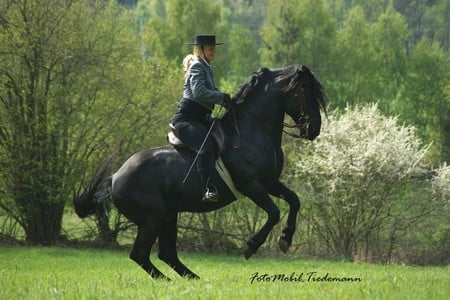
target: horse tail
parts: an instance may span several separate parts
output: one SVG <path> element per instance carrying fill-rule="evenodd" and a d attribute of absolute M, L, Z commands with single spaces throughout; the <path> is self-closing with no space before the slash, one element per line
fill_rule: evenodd
<path fill-rule="evenodd" d="M 107 216 L 109 211 L 108 200 L 110 197 L 110 192 L 112 184 L 112 176 L 108 176 L 110 173 L 115 162 L 116 153 L 113 153 L 103 164 L 97 171 L 83 191 L 81 192 L 81 188 L 76 192 L 74 194 L 73 200 L 75 211 L 80 218 L 84 218 L 95 213 L 100 216 Z"/>

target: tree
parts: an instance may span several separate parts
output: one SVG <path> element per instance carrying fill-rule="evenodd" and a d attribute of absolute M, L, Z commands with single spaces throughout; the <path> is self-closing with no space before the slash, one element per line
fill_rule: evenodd
<path fill-rule="evenodd" d="M 428 199 L 419 198 L 413 193 L 404 196 L 403 190 L 415 185 L 410 184 L 412 178 L 423 175 L 426 171 L 422 161 L 427 148 L 422 146 L 413 127 L 397 125 L 398 120 L 393 117 L 385 117 L 381 115 L 376 105 L 362 107 L 348 108 L 344 114 L 330 117 L 329 125 L 324 130 L 316 143 L 308 145 L 304 153 L 309 153 L 298 160 L 297 176 L 303 184 L 300 188 L 308 193 L 309 208 L 313 210 L 311 222 L 315 232 L 333 253 L 351 260 L 357 252 L 367 258 L 370 254 L 375 255 L 378 249 L 387 249 L 379 246 L 381 242 L 384 246 L 395 235 L 399 235 L 400 225 L 409 224 L 427 212 L 429 206 Z"/>
<path fill-rule="evenodd" d="M 251 74 L 260 68 L 259 59 L 257 52 L 258 46 L 255 42 L 249 29 L 243 27 L 239 25 L 232 25 L 230 31 L 228 54 L 229 56 L 227 66 L 229 70 L 220 83 L 223 90 L 230 92 L 234 91 L 247 80 Z"/>
<path fill-rule="evenodd" d="M 369 81 L 372 85 L 368 88 L 371 93 L 365 101 L 378 101 L 378 105 L 384 114 L 391 114 L 393 110 L 392 101 L 399 92 L 399 88 L 403 85 L 407 67 L 407 60 L 405 47 L 408 37 L 407 23 L 402 15 L 395 11 L 393 7 L 389 5 L 384 13 L 380 14 L 376 21 L 371 27 L 371 41 L 373 49 L 372 55 L 373 65 Z"/>
<path fill-rule="evenodd" d="M 385 12 L 378 16 L 375 21 L 368 21 L 361 6 L 355 6 L 349 12 L 344 21 L 342 29 L 338 31 L 329 68 L 328 80 L 325 85 L 329 87 L 330 93 L 334 95 L 333 100 L 335 107 L 344 109 L 347 104 L 353 105 L 357 103 L 367 103 L 379 101 L 379 107 L 384 112 L 389 114 L 392 110 L 392 99 L 395 98 L 403 83 L 406 70 L 406 55 L 405 46 L 408 34 L 406 22 L 402 16 L 393 10 L 392 6 L 388 6 Z"/>
<path fill-rule="evenodd" d="M 364 17 L 370 22 L 376 21 L 377 17 L 385 11 L 387 5 L 389 5 L 392 1 L 378 0 L 361 0 L 357 1 L 351 0 L 335 0 L 331 1 L 327 1 L 333 14 L 341 24 L 347 15 L 355 6 L 361 7 L 365 14 Z"/>
<path fill-rule="evenodd" d="M 263 26 L 260 33 L 263 45 L 260 51 L 262 65 L 269 67 L 278 67 L 286 65 L 303 63 L 320 74 L 325 70 L 330 58 L 331 45 L 333 44 L 336 28 L 335 21 L 328 7 L 323 0 L 318 1 L 308 0 L 297 0 L 293 1 L 269 1 Z"/>
<path fill-rule="evenodd" d="M 432 39 L 438 38 L 444 46 L 446 44 L 448 50 L 449 26 L 448 28 L 449 22 L 448 17 L 450 9 L 449 1 L 443 0 L 424 1 L 418 0 L 394 0 L 393 4 L 397 11 L 399 11 L 407 20 L 410 33 L 409 46 L 412 47 L 425 37 Z"/>
<path fill-rule="evenodd" d="M 216 34 L 218 39 L 223 42 L 226 37 L 224 23 L 221 23 L 221 9 L 218 1 L 210 1 L 204 0 L 194 1 L 172 0 L 165 1 L 153 0 L 147 0 L 147 10 L 142 6 L 141 13 L 147 14 L 148 21 L 144 27 L 144 38 L 146 50 L 150 56 L 157 57 L 161 59 L 176 60 L 180 65 L 184 56 L 192 51 L 192 47 L 185 44 L 193 41 L 195 34 L 204 33 Z M 217 65 L 221 66 L 221 55 L 217 55 L 218 60 Z M 219 66 L 217 73 L 223 74 Z M 220 51 L 224 50 L 220 47 Z"/>
<path fill-rule="evenodd" d="M 0 120 L 0 154 L 2 168 L 0 181 L 5 187 L 7 196 L 0 200 L 0 207 L 17 221 L 25 231 L 27 241 L 34 244 L 53 244 L 59 236 L 64 207 L 77 180 L 81 177 L 94 152 L 109 149 L 115 142 L 116 135 L 110 133 L 130 103 L 126 100 L 132 93 L 132 74 L 128 58 L 135 53 L 132 46 L 137 44 L 130 34 L 127 14 L 116 4 L 99 1 L 17 0 L 0 3 Z M 111 101 L 121 97 L 123 102 Z"/>
<path fill-rule="evenodd" d="M 365 18 L 363 9 L 359 6 L 355 6 L 348 14 L 343 24 L 343 28 L 337 32 L 332 62 L 329 67 L 329 73 L 328 79 L 325 85 L 329 93 L 333 95 L 333 105 L 338 108 L 344 108 L 347 104 L 352 105 L 368 100 L 366 88 L 372 83 L 371 79 L 371 72 L 376 68 L 373 61 L 374 51 L 370 36 L 370 25 Z"/>
<path fill-rule="evenodd" d="M 450 134 L 448 129 L 450 128 L 450 104 L 448 97 L 445 93 L 445 87 L 450 82 L 449 61 L 447 53 L 443 51 L 438 42 L 433 42 L 425 38 L 415 46 L 407 65 L 407 72 L 404 89 L 401 90 L 396 101 L 396 112 L 400 114 L 402 120 L 415 125 L 420 129 L 418 133 L 424 140 L 433 141 L 433 143 L 430 153 L 433 162 L 437 164 L 441 161 L 450 161 Z"/>
<path fill-rule="evenodd" d="M 436 3 L 428 10 L 427 10 L 424 16 L 424 30 L 427 37 L 433 40 L 437 40 L 442 46 L 444 50 L 448 52 L 450 45 L 450 18 L 448 17 L 450 14 L 450 2 L 445 0 L 439 0 L 437 1 L 429 1 Z"/>

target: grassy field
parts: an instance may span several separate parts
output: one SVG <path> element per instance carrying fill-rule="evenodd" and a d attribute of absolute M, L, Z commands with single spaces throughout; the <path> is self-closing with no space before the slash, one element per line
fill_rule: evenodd
<path fill-rule="evenodd" d="M 247 261 L 242 257 L 217 254 L 201 254 L 181 253 L 180 258 L 195 272 L 200 276 L 200 280 L 188 280 L 181 278 L 169 268 L 152 255 L 153 259 L 161 271 L 173 279 L 172 281 L 152 280 L 135 263 L 128 259 L 128 253 L 124 251 L 60 248 L 18 247 L 0 247 L 0 299 L 279 299 L 283 297 L 287 299 L 450 299 L 450 267 L 417 267 L 394 265 L 390 266 L 296 259 L 292 257 L 263 257 L 258 255 Z"/>

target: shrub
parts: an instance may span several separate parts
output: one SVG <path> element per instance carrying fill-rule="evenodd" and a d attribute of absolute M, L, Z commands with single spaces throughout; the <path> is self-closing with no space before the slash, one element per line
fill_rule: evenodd
<path fill-rule="evenodd" d="M 389 260 L 396 245 L 396 238 L 402 231 L 427 213 L 426 205 L 427 199 L 416 192 L 427 188 L 420 183 L 413 183 L 427 174 L 423 159 L 428 147 L 422 146 L 420 141 L 416 136 L 414 127 L 399 125 L 396 117 L 386 117 L 380 114 L 376 104 L 363 107 L 347 108 L 343 115 L 334 114 L 330 118 L 317 142 L 305 146 L 305 151 L 309 153 L 297 161 L 296 177 L 301 178 L 301 189 L 307 192 L 309 209 L 313 210 L 310 221 L 313 231 L 332 253 L 350 260 L 359 257 L 365 260 Z"/>

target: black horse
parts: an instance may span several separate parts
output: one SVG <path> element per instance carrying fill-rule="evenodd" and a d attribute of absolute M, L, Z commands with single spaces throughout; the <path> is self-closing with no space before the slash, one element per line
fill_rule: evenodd
<path fill-rule="evenodd" d="M 250 199 L 269 214 L 265 225 L 247 242 L 244 252 L 246 260 L 263 244 L 272 228 L 280 221 L 280 210 L 273 202 L 270 195 L 284 199 L 289 205 L 290 209 L 286 225 L 279 239 L 279 245 L 282 251 L 286 252 L 291 244 L 296 225 L 297 214 L 300 208 L 300 203 L 296 194 L 279 181 L 284 161 L 281 145 L 283 131 L 285 126 L 284 119 L 286 113 L 296 123 L 290 127 L 299 128 L 300 134 L 294 136 L 313 140 L 319 135 L 321 127 L 321 108 L 326 114 L 326 97 L 319 82 L 305 65 L 294 65 L 277 69 L 262 68 L 252 75 L 250 80 L 237 91 L 233 98 L 233 106 L 222 116 L 221 125 L 228 141 L 221 157 L 238 191 Z M 186 148 L 168 146 L 143 150 L 130 157 L 117 172 L 110 176 L 112 162 L 108 161 L 95 175 L 86 189 L 74 198 L 75 211 L 82 218 L 94 213 L 104 205 L 98 196 L 103 190 L 111 188 L 111 196 L 118 210 L 139 228 L 130 257 L 154 278 L 166 278 L 150 261 L 150 251 L 157 238 L 159 247 L 158 257 L 169 265 L 180 275 L 192 278 L 199 278 L 179 260 L 176 248 L 178 212 L 206 212 L 216 210 L 227 205 L 237 199 L 220 177 L 215 175 L 212 181 L 219 191 L 219 201 L 215 203 L 202 202 L 202 192 L 197 174 L 193 171 L 183 185 L 184 179 L 195 156 Z"/>

